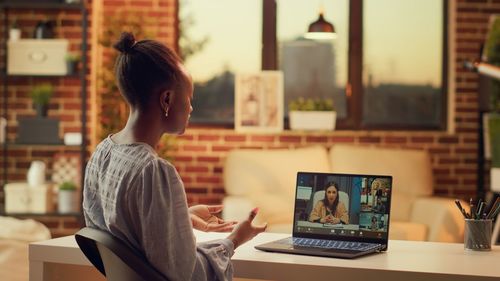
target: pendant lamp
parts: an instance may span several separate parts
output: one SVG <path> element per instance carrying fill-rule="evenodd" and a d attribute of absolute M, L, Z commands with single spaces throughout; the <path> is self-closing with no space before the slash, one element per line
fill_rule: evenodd
<path fill-rule="evenodd" d="M 329 22 L 324 19 L 324 14 L 323 9 L 320 9 L 319 16 L 319 18 L 315 21 L 309 25 L 308 31 L 304 36 L 305 38 L 315 40 L 330 40 L 336 38 L 336 34 L 334 26 Z"/>

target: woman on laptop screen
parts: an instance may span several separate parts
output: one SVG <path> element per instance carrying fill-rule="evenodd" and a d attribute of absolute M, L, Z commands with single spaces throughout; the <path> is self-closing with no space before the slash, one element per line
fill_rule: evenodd
<path fill-rule="evenodd" d="M 337 224 L 341 223 L 345 224 L 349 224 L 349 218 L 347 210 L 344 204 L 339 201 L 338 191 L 338 184 L 334 182 L 330 182 L 325 185 L 325 196 L 323 200 L 318 201 L 311 212 L 309 217 L 309 221 L 314 222 L 333 224 Z"/>

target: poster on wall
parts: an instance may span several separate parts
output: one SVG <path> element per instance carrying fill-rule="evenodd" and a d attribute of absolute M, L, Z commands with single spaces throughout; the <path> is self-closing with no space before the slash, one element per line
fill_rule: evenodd
<path fill-rule="evenodd" d="M 235 130 L 238 132 L 279 132 L 283 130 L 284 99 L 283 88 L 283 73 L 280 71 L 261 71 L 263 72 L 244 74 L 237 74 L 235 80 Z"/>

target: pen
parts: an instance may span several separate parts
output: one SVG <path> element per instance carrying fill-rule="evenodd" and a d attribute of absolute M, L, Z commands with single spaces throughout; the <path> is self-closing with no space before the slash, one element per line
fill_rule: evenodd
<path fill-rule="evenodd" d="M 457 199 L 456 198 L 455 203 L 464 217 L 464 218 L 468 218 L 468 216 L 464 209 L 462 207 L 459 200 Z"/>
<path fill-rule="evenodd" d="M 492 218 L 495 211 L 498 206 L 499 204 L 500 206 L 500 197 L 497 197 L 497 198 L 493 204 L 492 205 L 490 209 L 490 210 L 487 215 L 487 219 L 491 219 Z"/>
<path fill-rule="evenodd" d="M 474 207 L 473 200 L 471 197 L 469 202 L 470 204 L 470 213 L 471 219 L 475 219 L 475 212 Z"/>
<path fill-rule="evenodd" d="M 490 215 L 492 215 L 487 218 L 489 219 L 493 219 L 497 216 L 500 211 L 500 204 L 496 204 L 496 207 L 494 211 L 493 212 L 492 214 L 490 211 Z"/>
<path fill-rule="evenodd" d="M 480 198 L 479 202 L 479 206 L 476 215 L 477 213 L 477 219 L 481 219 L 482 212 L 485 204 Z"/>

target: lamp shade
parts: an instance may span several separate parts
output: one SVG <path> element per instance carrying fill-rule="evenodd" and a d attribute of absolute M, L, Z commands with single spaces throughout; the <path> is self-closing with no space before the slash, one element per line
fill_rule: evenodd
<path fill-rule="evenodd" d="M 308 39 L 322 40 L 332 39 L 336 38 L 336 34 L 334 26 L 329 22 L 325 20 L 322 12 L 320 12 L 319 17 L 316 21 L 310 24 L 307 32 L 304 37 Z"/>

